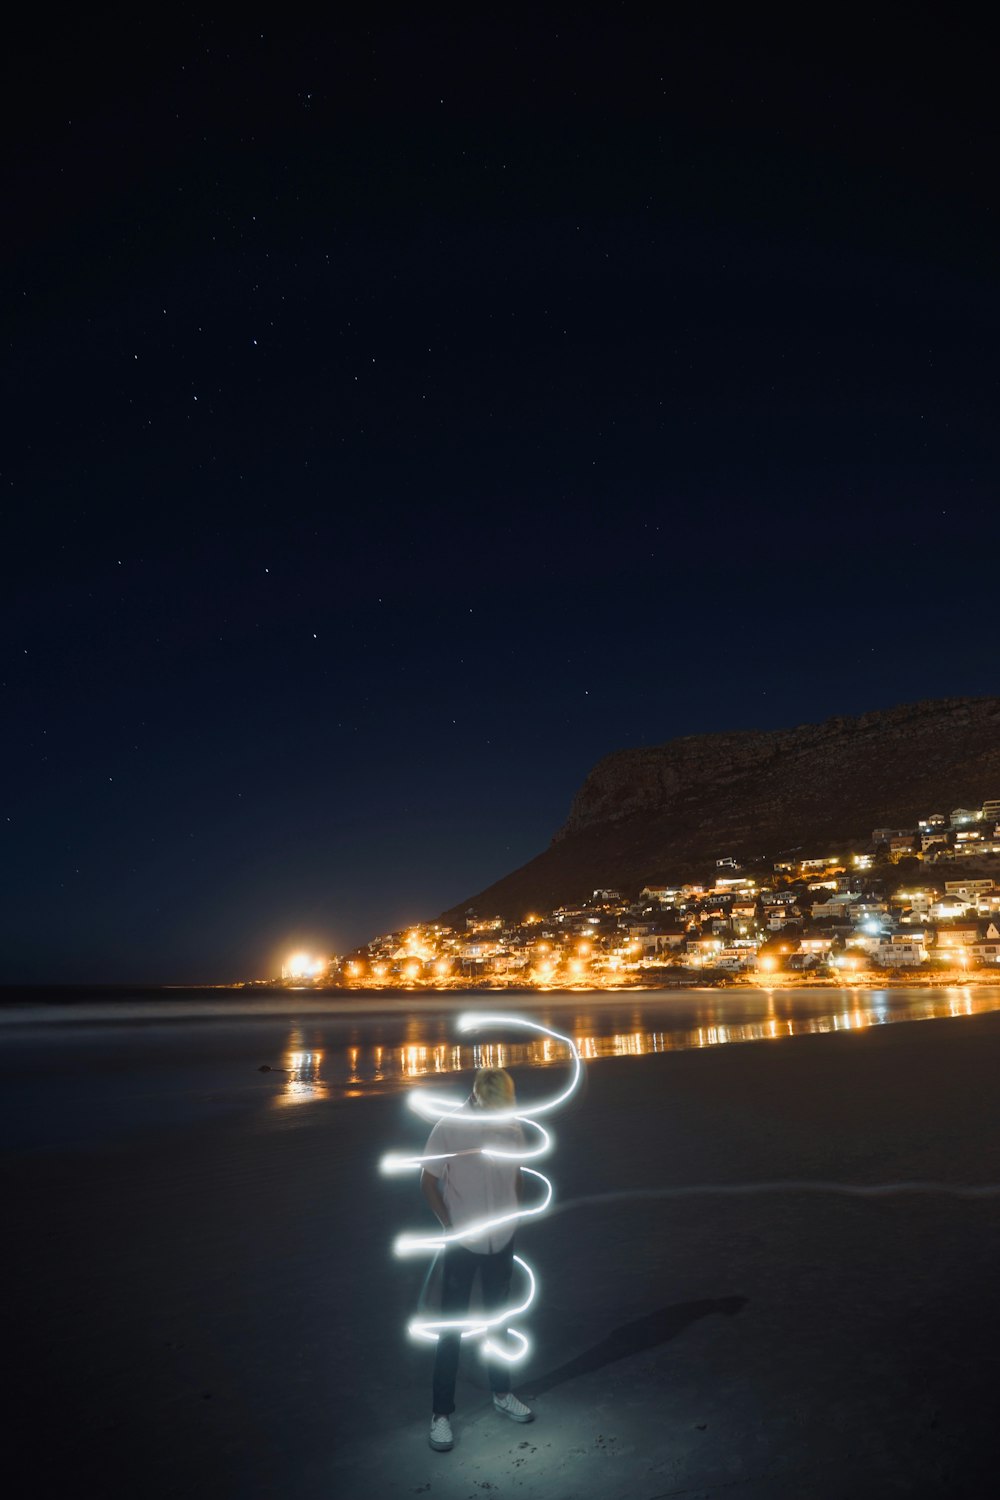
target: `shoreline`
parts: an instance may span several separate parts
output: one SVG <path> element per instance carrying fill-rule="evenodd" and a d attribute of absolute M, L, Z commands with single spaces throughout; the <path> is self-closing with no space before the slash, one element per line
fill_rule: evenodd
<path fill-rule="evenodd" d="M 1000 1012 L 930 1028 L 908 1025 L 803 1037 L 788 1045 L 668 1052 L 587 1068 L 587 1086 L 561 1114 L 550 1167 L 560 1209 L 523 1231 L 541 1291 L 525 1324 L 534 1346 L 515 1383 L 538 1417 L 527 1430 L 497 1421 L 475 1353 L 462 1358 L 453 1454 L 427 1449 L 430 1351 L 405 1339 L 427 1265 L 391 1257 L 394 1236 L 425 1221 L 416 1181 L 379 1175 L 380 1153 L 419 1141 L 420 1129 L 395 1093 L 277 1109 L 267 1093 L 239 1115 L 156 1110 L 113 1138 L 80 1144 L 78 1111 L 42 1150 L 7 1149 L 9 1228 L 19 1291 L 9 1310 L 11 1465 L 28 1464 L 41 1493 L 99 1471 L 107 1495 L 323 1499 L 332 1494 L 463 1500 L 486 1489 L 526 1500 L 631 1500 L 635 1496 L 743 1492 L 778 1499 L 987 1494 L 994 1469 L 991 1371 L 1000 1330 L 995 1271 L 1000 1142 L 994 1083 L 1000 1051 Z M 138 1091 L 160 1078 L 137 1034 L 132 1055 Z M 40 1068 L 52 1059 L 45 1035 L 36 1042 Z M 51 1416 L 54 1382 L 60 1405 L 55 1442 Z"/>
<path fill-rule="evenodd" d="M 880 996 L 897 998 L 895 1019 L 930 1019 L 925 1007 L 946 1004 L 949 1015 L 959 1006 L 966 1012 L 1000 1009 L 1000 978 L 991 983 L 880 983 L 856 984 L 775 982 L 766 986 L 736 985 L 638 986 L 608 990 L 458 990 L 306 991 L 229 992 L 203 987 L 186 991 L 136 992 L 114 998 L 91 993 L 71 999 L 51 995 L 46 1001 L 0 1002 L 0 1040 L 53 1028 L 152 1028 L 187 1024 L 260 1026 L 272 1023 L 342 1023 L 440 1016 L 469 1009 L 486 1014 L 493 1004 L 516 1013 L 544 1008 L 560 1013 L 596 1005 L 612 1016 L 645 1004 L 675 1017 L 672 1027 L 688 1030 L 700 1023 L 692 1007 L 733 1005 L 732 1017 L 720 1011 L 716 1021 L 737 1029 L 747 1005 L 771 1016 L 775 1002 L 781 1003 L 783 1024 L 801 1007 L 803 1016 L 814 1016 L 816 1004 L 841 1013 L 872 1010 Z M 690 1025 L 681 1026 L 685 1005 L 691 1012 Z"/>
<path fill-rule="evenodd" d="M 993 969 L 947 970 L 917 975 L 898 970 L 881 974 L 865 973 L 847 978 L 794 973 L 734 975 L 700 971 L 657 971 L 655 977 L 611 986 L 577 984 L 545 986 L 474 978 L 449 984 L 410 983 L 397 985 L 296 985 L 262 982 L 144 985 L 11 985 L 0 987 L 0 1015 L 14 1008 L 85 1005 L 88 1001 L 116 1005 L 138 1000 L 182 1001 L 202 996 L 215 999 L 230 995 L 233 999 L 295 997 L 323 999 L 372 996 L 399 999 L 471 994 L 570 996 L 610 997 L 677 990 L 757 990 L 766 992 L 825 989 L 846 991 L 892 989 L 1000 987 L 1000 964 Z"/>

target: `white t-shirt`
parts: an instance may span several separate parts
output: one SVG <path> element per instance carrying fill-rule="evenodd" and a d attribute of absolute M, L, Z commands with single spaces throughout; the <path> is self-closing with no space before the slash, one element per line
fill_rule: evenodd
<path fill-rule="evenodd" d="M 524 1147 L 523 1131 L 516 1121 L 505 1122 L 481 1121 L 477 1108 L 465 1106 L 454 1114 L 439 1120 L 430 1133 L 423 1155 L 443 1159 L 426 1161 L 423 1168 L 437 1179 L 454 1230 L 484 1219 L 492 1219 L 516 1212 L 518 1208 L 517 1190 L 520 1168 L 520 1162 L 480 1155 L 483 1145 L 509 1151 L 522 1151 Z M 494 1253 L 507 1245 L 516 1230 L 515 1220 L 482 1234 L 463 1237 L 459 1242 L 470 1250 L 481 1254 Z"/>

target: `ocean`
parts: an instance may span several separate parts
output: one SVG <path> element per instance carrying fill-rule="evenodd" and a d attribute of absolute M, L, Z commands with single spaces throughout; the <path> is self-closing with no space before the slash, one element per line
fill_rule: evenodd
<path fill-rule="evenodd" d="M 838 989 L 833 987 L 588 993 L 500 994 L 469 993 L 320 995 L 303 992 L 252 994 L 197 991 L 87 993 L 73 1000 L 51 993 L 44 1004 L 27 997 L 0 1007 L 0 1054 L 5 1078 L 0 1100 L 0 1129 L 5 1150 L 86 1149 L 138 1133 L 157 1133 L 215 1118 L 293 1111 L 325 1101 L 356 1100 L 405 1089 L 433 1077 L 454 1076 L 457 1089 L 479 1065 L 508 1066 L 531 1096 L 530 1073 L 562 1065 L 567 1051 L 547 1038 L 531 1039 L 493 1022 L 461 1036 L 456 1023 L 462 1013 L 525 1015 L 574 1040 L 587 1063 L 822 1033 L 859 1031 L 900 1022 L 969 1016 L 1000 1009 L 1000 985 L 945 988 Z"/>

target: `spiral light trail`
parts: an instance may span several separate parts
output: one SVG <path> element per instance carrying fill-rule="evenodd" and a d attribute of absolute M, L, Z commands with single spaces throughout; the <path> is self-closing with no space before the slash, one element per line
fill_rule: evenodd
<path fill-rule="evenodd" d="M 424 1156 L 388 1153 L 379 1164 L 383 1173 L 393 1174 L 422 1169 L 427 1163 L 469 1154 L 524 1163 L 542 1158 L 551 1148 L 551 1137 L 535 1117 L 553 1112 L 570 1098 L 583 1076 L 579 1051 L 572 1039 L 521 1016 L 465 1012 L 456 1023 L 461 1033 L 493 1026 L 522 1029 L 553 1038 L 567 1048 L 571 1059 L 571 1077 L 562 1092 L 524 1108 L 489 1111 L 477 1108 L 473 1114 L 460 1114 L 466 1101 L 422 1090 L 411 1093 L 408 1101 L 412 1109 L 428 1122 L 448 1117 L 480 1126 L 488 1122 L 518 1124 L 536 1137 L 522 1150 L 505 1150 L 492 1146 L 474 1147 L 467 1151 Z M 482 1337 L 484 1353 L 514 1363 L 526 1355 L 530 1346 L 527 1337 L 508 1322 L 529 1309 L 537 1292 L 537 1279 L 528 1263 L 516 1253 L 513 1257 L 527 1283 L 522 1300 L 488 1315 L 457 1318 L 414 1317 L 407 1326 L 411 1337 L 436 1341 L 442 1332 L 460 1331 L 462 1338 Z M 509 1213 L 463 1225 L 459 1231 L 440 1230 L 429 1234 L 401 1233 L 393 1244 L 398 1256 L 436 1252 L 454 1242 L 485 1234 L 500 1226 L 543 1214 L 553 1201 L 553 1185 L 543 1173 L 522 1164 L 521 1172 L 539 1183 L 540 1195 L 535 1202 Z M 502 1327 L 512 1343 L 506 1346 L 497 1343 L 491 1334 Z"/>

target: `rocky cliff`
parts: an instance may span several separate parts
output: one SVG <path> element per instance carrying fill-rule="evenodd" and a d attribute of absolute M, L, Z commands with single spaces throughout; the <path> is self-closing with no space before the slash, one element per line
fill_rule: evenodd
<path fill-rule="evenodd" d="M 524 866 L 453 908 L 444 919 L 457 920 L 470 905 L 480 912 L 515 917 L 582 898 L 598 886 L 613 886 L 634 895 L 643 884 L 704 877 L 722 855 L 751 859 L 800 846 L 804 855 L 823 852 L 830 841 L 867 843 L 875 826 L 911 827 L 930 812 L 980 806 L 986 797 L 1000 797 L 1000 698 L 929 700 L 852 718 L 840 717 L 787 730 L 688 736 L 657 747 L 616 752 L 602 759 L 587 777 L 550 847 Z"/>

